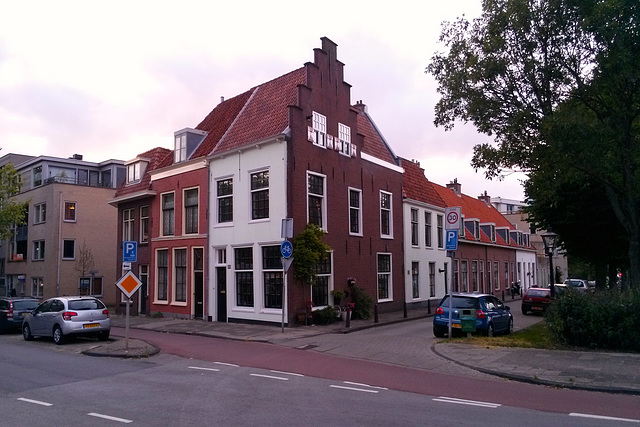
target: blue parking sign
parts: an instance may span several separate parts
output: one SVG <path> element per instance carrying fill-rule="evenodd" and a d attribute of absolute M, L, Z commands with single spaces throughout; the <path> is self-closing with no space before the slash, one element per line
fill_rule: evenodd
<path fill-rule="evenodd" d="M 458 231 L 457 229 L 455 230 L 446 230 L 446 250 L 449 251 L 456 251 L 458 247 Z"/>
<path fill-rule="evenodd" d="M 123 262 L 137 262 L 137 241 L 123 241 Z"/>

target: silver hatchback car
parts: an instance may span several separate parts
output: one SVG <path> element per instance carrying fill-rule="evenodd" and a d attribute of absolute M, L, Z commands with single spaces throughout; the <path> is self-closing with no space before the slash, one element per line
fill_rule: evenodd
<path fill-rule="evenodd" d="M 35 336 L 53 337 L 55 344 L 63 344 L 67 336 L 93 336 L 103 341 L 108 340 L 110 333 L 111 321 L 109 312 L 106 306 L 97 298 L 85 296 L 65 297 L 52 298 L 45 301 L 25 316 L 22 327 L 23 336 L 25 340 L 31 340 Z"/>

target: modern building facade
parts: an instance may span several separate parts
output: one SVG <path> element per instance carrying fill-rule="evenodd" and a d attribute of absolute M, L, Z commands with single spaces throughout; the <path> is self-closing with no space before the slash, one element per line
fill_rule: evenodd
<path fill-rule="evenodd" d="M 0 158 L 0 166 L 11 163 L 21 176 L 22 187 L 18 195 L 13 196 L 14 200 L 27 205 L 26 223 L 13 228 L 11 238 L 2 244 L 0 255 L 0 264 L 3 268 L 0 274 L 0 293 L 31 296 L 39 298 L 66 295 L 93 295 L 101 298 L 106 304 L 113 305 L 116 301 L 116 282 L 119 277 L 113 262 L 116 252 L 116 226 L 117 210 L 108 205 L 107 200 L 111 199 L 119 182 L 125 179 L 124 161 L 110 160 L 98 163 L 83 161 L 82 156 L 76 155 L 68 159 L 44 156 L 35 157 L 9 155 Z"/>

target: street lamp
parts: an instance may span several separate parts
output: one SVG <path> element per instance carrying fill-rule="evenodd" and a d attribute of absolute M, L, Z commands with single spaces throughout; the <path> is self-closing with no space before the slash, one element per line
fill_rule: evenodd
<path fill-rule="evenodd" d="M 558 235 L 551 231 L 547 231 L 541 234 L 545 248 L 545 252 L 546 252 L 549 258 L 550 278 L 550 294 L 551 298 L 555 298 L 555 281 L 553 265 L 553 253 L 556 248 Z"/>

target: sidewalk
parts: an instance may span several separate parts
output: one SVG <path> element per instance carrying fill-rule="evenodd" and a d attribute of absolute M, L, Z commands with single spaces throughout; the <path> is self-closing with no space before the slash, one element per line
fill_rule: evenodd
<path fill-rule="evenodd" d="M 640 395 L 640 354 L 585 351 L 554 351 L 534 349 L 497 347 L 489 348 L 466 344 L 460 341 L 436 340 L 432 347 L 434 353 L 457 364 L 489 374 L 514 380 L 545 385 L 597 391 Z M 365 329 L 411 320 L 424 319 L 430 316 L 426 309 L 408 311 L 406 319 L 403 312 L 380 314 L 378 324 L 371 320 L 352 320 L 348 329 L 343 322 L 322 326 L 307 326 L 284 328 L 269 325 L 213 322 L 204 321 L 130 316 L 129 328 L 213 337 L 225 339 L 271 343 L 277 345 L 292 340 L 326 334 L 352 333 Z M 87 354 L 98 356 L 123 357 L 149 357 L 160 350 L 141 340 L 129 339 L 129 348 L 125 349 L 124 340 L 118 336 L 106 343 L 90 350 Z M 112 315 L 112 327 L 125 328 L 125 316 Z"/>

